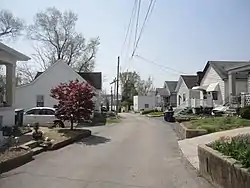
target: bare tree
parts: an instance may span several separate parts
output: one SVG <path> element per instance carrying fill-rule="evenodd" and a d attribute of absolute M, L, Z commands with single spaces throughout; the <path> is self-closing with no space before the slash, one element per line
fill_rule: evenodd
<path fill-rule="evenodd" d="M 6 10 L 0 10 L 0 40 L 5 39 L 14 39 L 19 36 L 21 35 L 21 31 L 24 30 L 25 26 L 24 25 L 24 21 L 14 16 L 10 11 Z"/>
<path fill-rule="evenodd" d="M 37 68 L 35 64 L 31 62 L 25 62 L 27 63 L 18 64 L 17 67 L 17 85 L 21 85 L 26 84 L 32 82 L 35 78 L 35 76 L 37 72 Z"/>
<path fill-rule="evenodd" d="M 138 94 L 139 95 L 148 95 L 152 92 L 154 91 L 153 80 L 151 77 L 148 77 L 147 80 L 139 80 L 137 84 L 136 83 L 136 87 Z"/>
<path fill-rule="evenodd" d="M 66 63 L 74 68 L 78 71 L 92 71 L 95 65 L 95 57 L 99 43 L 99 38 L 94 38 L 88 41 L 83 37 L 83 35 L 75 30 L 75 26 L 78 19 L 76 14 L 71 11 L 67 11 L 61 12 L 53 7 L 45 10 L 36 14 L 34 23 L 28 27 L 28 38 L 36 42 L 37 43 L 35 56 L 37 60 L 42 63 L 42 67 L 46 69 L 50 65 L 59 59 L 63 59 Z"/>

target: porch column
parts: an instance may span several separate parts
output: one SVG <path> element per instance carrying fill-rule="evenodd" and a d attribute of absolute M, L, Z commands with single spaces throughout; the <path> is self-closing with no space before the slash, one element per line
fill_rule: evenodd
<path fill-rule="evenodd" d="M 8 106 L 12 106 L 14 102 L 14 97 L 15 81 L 15 66 L 12 64 L 6 64 L 6 101 Z"/>
<path fill-rule="evenodd" d="M 250 73 L 248 73 L 247 84 L 247 92 L 250 93 Z"/>
<path fill-rule="evenodd" d="M 235 73 L 229 73 L 228 76 L 228 85 L 229 91 L 228 89 L 229 93 L 229 102 L 232 103 L 232 96 L 235 96 L 236 94 L 236 85 L 235 81 L 236 81 L 235 77 Z"/>

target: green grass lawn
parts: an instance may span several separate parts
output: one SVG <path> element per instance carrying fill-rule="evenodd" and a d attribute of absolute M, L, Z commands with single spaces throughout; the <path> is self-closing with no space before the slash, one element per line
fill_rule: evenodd
<path fill-rule="evenodd" d="M 163 115 L 163 112 L 152 112 L 147 115 L 156 116 Z"/>
<path fill-rule="evenodd" d="M 206 117 L 208 118 L 192 120 L 184 123 L 187 128 L 194 129 L 204 129 L 208 131 L 209 133 L 216 132 L 220 131 L 233 129 L 242 127 L 246 127 L 250 126 L 250 120 L 240 118 L 236 117 Z"/>
<path fill-rule="evenodd" d="M 106 119 L 106 124 L 117 123 L 121 122 L 121 119 L 119 118 L 114 117 L 110 118 L 110 117 Z"/>

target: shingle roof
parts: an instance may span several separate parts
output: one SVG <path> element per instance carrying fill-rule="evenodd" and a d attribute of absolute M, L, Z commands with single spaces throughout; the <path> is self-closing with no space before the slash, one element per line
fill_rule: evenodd
<path fill-rule="evenodd" d="M 170 96 L 170 94 L 166 88 L 156 88 L 156 95 L 159 94 L 161 96 Z"/>
<path fill-rule="evenodd" d="M 195 75 L 181 75 L 181 76 L 184 81 L 186 85 L 189 89 L 193 89 L 191 88 L 197 85 L 197 76 Z"/>
<path fill-rule="evenodd" d="M 168 87 L 170 92 L 175 92 L 175 91 L 178 81 L 165 81 L 165 82 Z"/>
<path fill-rule="evenodd" d="M 228 78 L 228 75 L 227 70 L 232 68 L 237 67 L 248 65 L 249 65 L 250 62 L 248 61 L 208 61 L 203 71 L 204 73 L 203 75 L 205 75 L 205 71 L 206 72 L 210 64 L 219 75 L 222 79 Z M 238 73 L 236 74 L 236 78 L 247 78 L 247 76 L 246 74 Z"/>
<path fill-rule="evenodd" d="M 98 89 L 102 89 L 102 73 L 100 72 L 76 72 L 84 79 L 95 88 Z M 35 75 L 35 79 L 40 76 L 43 72 L 37 72 L 36 77 Z"/>

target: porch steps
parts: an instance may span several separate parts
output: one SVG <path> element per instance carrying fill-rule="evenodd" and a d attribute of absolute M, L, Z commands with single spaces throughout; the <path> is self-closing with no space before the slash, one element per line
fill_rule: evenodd
<path fill-rule="evenodd" d="M 32 140 L 20 146 L 26 148 L 24 147 L 28 148 L 27 147 L 32 149 L 38 146 L 38 142 L 33 140 Z"/>
<path fill-rule="evenodd" d="M 189 112 L 191 108 L 187 107 L 180 109 L 176 109 L 174 112 L 175 117 L 177 114 L 177 116 L 180 115 L 185 115 Z"/>
<path fill-rule="evenodd" d="M 32 148 L 31 151 L 33 151 L 33 154 L 36 155 L 41 153 L 46 150 L 45 149 L 44 147 L 34 147 L 36 148 Z"/>

